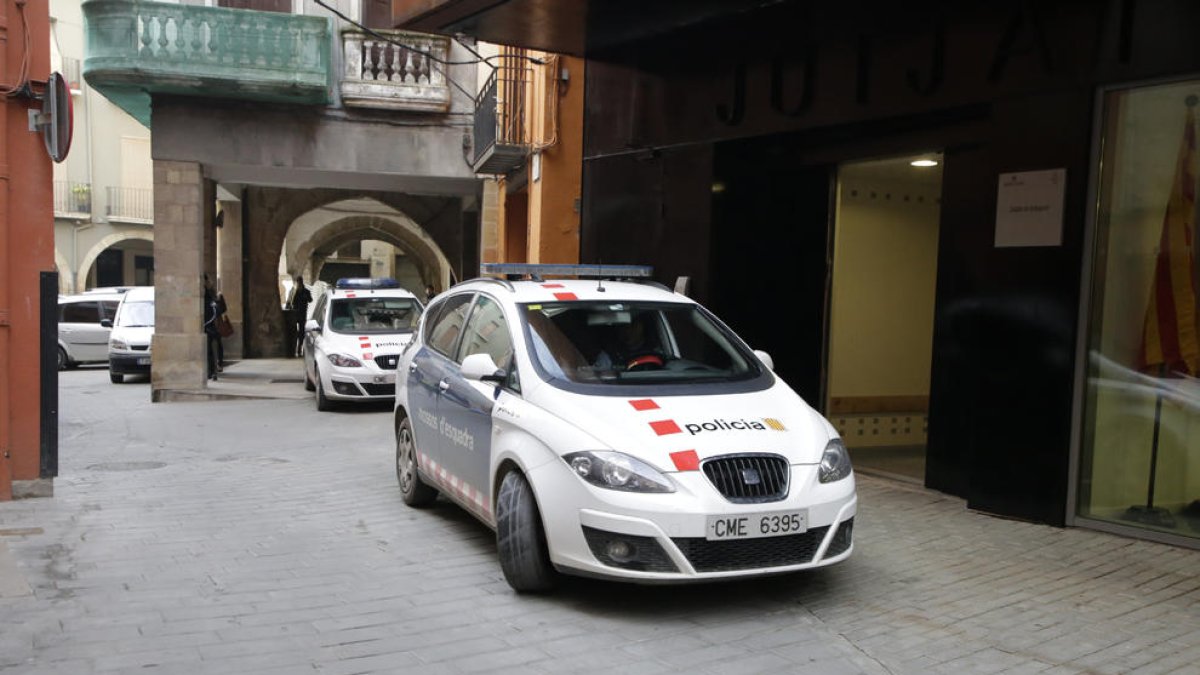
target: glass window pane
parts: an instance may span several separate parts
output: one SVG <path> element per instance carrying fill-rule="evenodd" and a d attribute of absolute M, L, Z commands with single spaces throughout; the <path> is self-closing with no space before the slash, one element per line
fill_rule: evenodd
<path fill-rule="evenodd" d="M 66 323 L 100 323 L 99 305 L 95 302 L 79 302 L 65 305 L 62 314 L 62 321 Z"/>
<path fill-rule="evenodd" d="M 447 356 L 452 356 L 464 323 L 473 296 L 469 293 L 449 298 L 443 305 L 428 335 L 428 345 L 435 350 Z"/>
<path fill-rule="evenodd" d="M 500 369 L 508 369 L 513 352 L 511 339 L 507 325 L 499 305 L 485 296 L 480 295 L 467 327 L 458 359 L 460 363 L 469 355 L 480 353 L 489 354 Z"/>
<path fill-rule="evenodd" d="M 1081 516 L 1200 538 L 1200 349 L 1197 342 L 1196 175 L 1197 156 L 1194 108 L 1188 107 L 1200 93 L 1200 80 L 1176 84 L 1136 88 L 1110 93 L 1104 100 L 1104 130 L 1089 333 L 1086 400 L 1081 452 L 1078 512 Z"/>

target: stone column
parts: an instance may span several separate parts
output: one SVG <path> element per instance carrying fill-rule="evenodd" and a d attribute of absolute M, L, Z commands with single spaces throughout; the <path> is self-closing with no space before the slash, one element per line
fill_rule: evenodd
<path fill-rule="evenodd" d="M 243 358 L 244 346 L 244 318 L 242 290 L 243 286 L 242 233 L 242 203 L 238 201 L 219 201 L 218 205 L 223 215 L 222 227 L 217 231 L 217 265 L 218 291 L 223 294 L 227 305 L 227 313 L 234 328 L 234 335 L 224 339 L 224 352 L 227 360 Z"/>
<path fill-rule="evenodd" d="M 169 400 L 171 391 L 204 389 L 206 381 L 205 339 L 202 329 L 202 305 L 203 291 L 201 277 L 204 272 L 206 186 L 199 163 L 154 160 L 155 268 L 155 303 L 156 325 L 152 345 L 152 366 L 151 389 L 153 401 Z"/>

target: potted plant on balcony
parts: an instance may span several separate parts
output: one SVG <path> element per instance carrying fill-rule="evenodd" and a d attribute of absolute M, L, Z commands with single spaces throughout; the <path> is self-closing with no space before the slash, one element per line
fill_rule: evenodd
<path fill-rule="evenodd" d="M 76 184 L 71 187 L 73 211 L 83 213 L 91 213 L 91 194 L 90 185 L 86 184 Z"/>

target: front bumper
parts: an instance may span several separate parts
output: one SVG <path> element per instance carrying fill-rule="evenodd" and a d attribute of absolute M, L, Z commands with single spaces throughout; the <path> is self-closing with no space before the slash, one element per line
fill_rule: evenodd
<path fill-rule="evenodd" d="M 733 504 L 720 495 L 700 470 L 670 474 L 679 489 L 671 494 L 635 494 L 602 489 L 585 484 L 561 461 L 541 466 L 529 473 L 540 506 L 552 563 L 565 573 L 652 583 L 669 583 L 778 574 L 829 565 L 848 558 L 853 549 L 853 521 L 857 505 L 854 475 L 831 484 L 819 484 L 816 465 L 792 465 L 789 495 L 781 501 L 752 504 Z M 706 537 L 709 516 L 738 516 L 801 510 L 807 515 L 807 528 L 801 533 L 759 538 L 709 541 Z M 615 559 L 608 554 L 610 543 L 616 541 L 632 554 Z M 553 508 L 563 504 L 579 505 L 576 509 Z"/>
<path fill-rule="evenodd" d="M 331 400 L 348 401 L 358 400 L 367 401 L 393 400 L 395 393 L 396 370 L 382 370 L 372 364 L 356 368 L 349 368 L 330 366 L 327 373 L 321 374 L 325 379 L 325 396 Z"/>
<path fill-rule="evenodd" d="M 151 372 L 151 355 L 149 351 L 141 351 L 143 352 L 115 353 L 109 353 L 109 366 L 110 372 L 118 374 L 145 374 Z"/>

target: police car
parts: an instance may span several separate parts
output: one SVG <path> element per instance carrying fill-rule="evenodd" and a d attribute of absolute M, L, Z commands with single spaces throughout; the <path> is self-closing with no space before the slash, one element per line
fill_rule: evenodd
<path fill-rule="evenodd" d="M 423 307 L 413 294 L 403 289 L 393 279 L 339 279 L 333 287 L 319 297 L 305 326 L 304 347 L 305 385 L 309 391 L 316 391 L 317 410 L 327 411 L 338 401 L 388 400 L 393 397 L 399 353 L 409 341 L 422 313 Z"/>
<path fill-rule="evenodd" d="M 414 508 L 430 504 L 440 492 L 496 531 L 502 573 L 517 592 L 551 588 L 558 572 L 645 582 L 693 581 L 780 573 L 833 564 L 850 556 L 857 492 L 848 454 L 835 429 L 773 373 L 769 355 L 753 351 L 715 317 L 691 299 L 650 282 L 579 279 L 542 281 L 540 276 L 581 274 L 578 266 L 484 265 L 485 272 L 534 275 L 532 280 L 482 278 L 458 284 L 429 305 L 417 336 L 401 357 L 395 407 L 396 469 L 403 500 Z M 649 269 L 629 266 L 585 266 L 587 271 L 619 278 L 649 275 Z"/>

